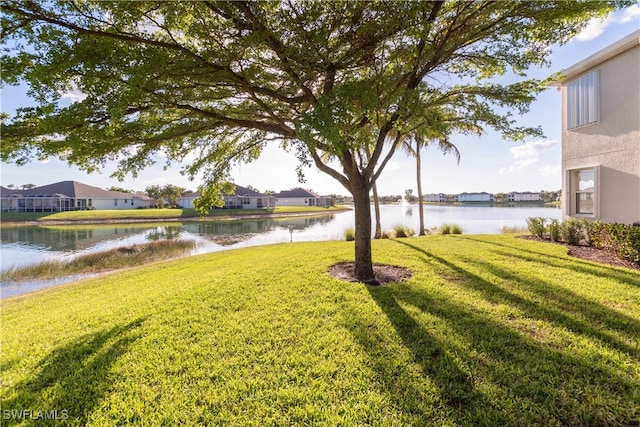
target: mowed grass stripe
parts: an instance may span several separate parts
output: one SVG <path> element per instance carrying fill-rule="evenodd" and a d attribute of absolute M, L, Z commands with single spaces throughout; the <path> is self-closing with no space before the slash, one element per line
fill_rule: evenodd
<path fill-rule="evenodd" d="M 2 409 L 68 410 L 70 425 L 362 425 L 632 425 L 639 421 L 640 383 L 640 275 L 629 269 L 602 266 L 568 257 L 562 246 L 527 241 L 508 236 L 466 236 L 462 235 L 374 241 L 374 261 L 408 267 L 415 275 L 404 283 L 376 288 L 335 280 L 326 272 L 333 263 L 353 260 L 353 242 L 319 242 L 279 244 L 191 257 L 144 266 L 2 302 Z"/>

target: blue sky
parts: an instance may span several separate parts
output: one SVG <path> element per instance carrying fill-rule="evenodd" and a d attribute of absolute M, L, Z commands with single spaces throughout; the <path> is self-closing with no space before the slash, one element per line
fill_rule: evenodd
<path fill-rule="evenodd" d="M 560 165 L 561 153 L 560 93 L 554 88 L 550 88 L 539 96 L 527 114 L 517 118 L 519 124 L 529 126 L 542 126 L 546 139 L 530 139 L 519 143 L 502 140 L 499 135 L 488 133 L 480 137 L 461 137 L 452 139 L 462 154 L 460 163 L 451 155 L 445 156 L 435 149 L 428 148 L 423 152 L 422 181 L 423 192 L 454 194 L 465 192 L 487 191 L 492 193 L 518 191 L 558 190 L 562 186 Z M 161 158 L 157 166 L 141 171 L 136 179 L 129 177 L 122 182 L 108 176 L 114 171 L 114 165 L 109 165 L 100 173 L 88 174 L 57 159 L 50 159 L 44 162 L 34 161 L 22 167 L 1 163 L 0 179 L 2 186 L 28 184 L 43 185 L 64 180 L 73 180 L 103 188 L 117 186 L 140 191 L 151 185 L 175 184 L 191 190 L 197 189 L 198 181 L 190 181 L 180 174 L 179 164 L 165 171 Z M 260 158 L 252 163 L 235 166 L 232 170 L 232 176 L 236 184 L 244 186 L 251 185 L 262 191 L 268 190 L 279 191 L 301 186 L 323 194 L 349 194 L 337 181 L 313 167 L 306 170 L 307 182 L 299 184 L 295 170 L 297 162 L 293 154 L 287 154 L 275 146 L 265 150 Z M 611 15 L 605 19 L 592 21 L 586 29 L 567 44 L 553 49 L 550 69 L 530 70 L 530 77 L 542 78 L 568 67 L 640 28 L 640 7 L 636 5 Z M 402 194 L 410 187 L 416 195 L 415 162 L 400 152 L 388 164 L 377 183 L 380 195 Z M 7 87 L 2 88 L 0 102 L 2 111 L 12 115 L 17 107 L 32 105 L 26 94 L 26 87 Z"/>

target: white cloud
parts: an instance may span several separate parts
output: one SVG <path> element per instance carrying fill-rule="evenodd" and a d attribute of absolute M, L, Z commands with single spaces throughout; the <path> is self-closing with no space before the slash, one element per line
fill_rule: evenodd
<path fill-rule="evenodd" d="M 631 6 L 623 11 L 618 21 L 618 22 L 622 23 L 626 23 L 635 20 L 637 21 L 640 20 L 640 6 L 637 4 Z"/>
<path fill-rule="evenodd" d="M 558 164 L 546 164 L 538 169 L 538 173 L 542 176 L 544 177 L 555 176 L 559 176 L 561 172 L 561 166 Z"/>
<path fill-rule="evenodd" d="M 605 18 L 592 18 L 587 25 L 575 38 L 577 41 L 589 41 L 594 39 L 604 32 L 604 31 L 609 25 L 617 23 L 626 23 L 640 18 L 640 7 L 636 4 L 614 14 L 611 14 Z"/>
<path fill-rule="evenodd" d="M 62 93 L 61 96 L 63 99 L 67 99 L 72 103 L 74 103 L 82 101 L 86 98 L 86 94 L 82 93 L 79 89 L 73 89 L 65 93 Z"/>
<path fill-rule="evenodd" d="M 538 141 L 530 141 L 521 146 L 513 147 L 510 150 L 512 158 L 514 162 L 510 166 L 501 168 L 499 171 L 500 174 L 510 174 L 522 169 L 539 161 L 541 154 L 555 149 L 558 145 L 558 141 L 548 141 L 540 140 Z"/>
<path fill-rule="evenodd" d="M 605 19 L 597 18 L 592 18 L 584 29 L 580 33 L 575 36 L 576 40 L 583 41 L 589 41 L 594 39 L 604 32 L 604 31 L 613 21 L 612 17 L 609 17 Z"/>
<path fill-rule="evenodd" d="M 514 159 L 525 158 L 538 158 L 540 154 L 547 151 L 552 150 L 559 145 L 557 141 L 550 140 L 548 141 L 540 140 L 538 141 L 530 141 L 521 146 L 513 147 L 510 150 Z"/>

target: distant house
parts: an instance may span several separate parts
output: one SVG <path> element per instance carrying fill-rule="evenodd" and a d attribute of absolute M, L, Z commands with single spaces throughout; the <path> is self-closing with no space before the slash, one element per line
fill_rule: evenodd
<path fill-rule="evenodd" d="M 55 212 L 79 210 L 96 210 L 145 208 L 150 206 L 152 202 L 150 198 L 140 193 L 127 193 L 115 191 L 110 191 L 73 181 L 62 181 L 59 182 L 26 190 L 10 189 L 0 186 L 0 205 L 2 211 L 21 212 Z"/>
<path fill-rule="evenodd" d="M 236 185 L 235 188 L 234 193 L 229 195 L 224 194 L 224 205 L 223 209 L 252 209 L 271 208 L 275 207 L 275 199 L 273 196 L 265 194 Z M 185 208 L 193 208 L 193 201 L 201 196 L 198 192 L 190 192 L 182 195 L 178 202 L 179 205 Z"/>
<path fill-rule="evenodd" d="M 283 191 L 274 195 L 275 197 L 276 206 L 314 206 L 329 207 L 334 204 L 333 199 L 330 197 L 319 196 L 307 190 L 300 188 L 296 188 L 291 190 Z"/>
<path fill-rule="evenodd" d="M 506 200 L 511 202 L 526 201 L 543 201 L 543 197 L 542 193 L 538 192 L 511 192 L 506 194 Z"/>
<path fill-rule="evenodd" d="M 456 201 L 461 202 L 488 202 L 496 200 L 494 196 L 495 195 L 484 192 L 476 193 L 468 193 L 467 192 L 456 195 Z"/>
<path fill-rule="evenodd" d="M 562 156 L 564 216 L 593 218 L 608 222 L 632 223 L 640 219 L 640 29 L 563 71 L 563 78 L 553 83 L 562 92 Z"/>
<path fill-rule="evenodd" d="M 447 195 L 443 193 L 438 193 L 436 194 L 424 194 L 423 197 L 423 201 L 428 202 L 446 202 L 447 200 Z"/>

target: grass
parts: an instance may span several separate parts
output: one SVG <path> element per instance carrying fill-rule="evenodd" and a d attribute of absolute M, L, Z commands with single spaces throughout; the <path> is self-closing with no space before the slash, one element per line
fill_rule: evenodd
<path fill-rule="evenodd" d="M 196 256 L 131 269 L 0 302 L 2 337 L 2 410 L 67 410 L 67 425 L 367 425 L 390 426 L 419 425 L 509 426 L 538 425 L 637 425 L 640 421 L 640 276 L 636 271 L 569 258 L 564 247 L 506 236 L 439 236 L 373 241 L 374 261 L 411 268 L 414 277 L 402 283 L 377 288 L 333 279 L 326 271 L 335 263 L 353 260 L 353 243 L 341 241 L 279 244 Z"/>
<path fill-rule="evenodd" d="M 502 226 L 501 229 L 501 233 L 504 234 L 529 234 L 528 228 L 525 226 Z"/>
<path fill-rule="evenodd" d="M 49 279 L 79 274 L 91 274 L 104 271 L 136 266 L 169 259 L 182 255 L 195 247 L 195 241 L 177 240 L 161 240 L 142 244 L 132 245 L 84 255 L 67 260 L 56 260 L 20 267 L 10 267 L 0 274 L 0 281 L 20 281 L 36 279 Z"/>
<path fill-rule="evenodd" d="M 170 209 L 134 209 L 112 210 L 95 210 L 73 211 L 53 213 L 29 213 L 3 212 L 0 217 L 1 222 L 38 221 L 91 221 L 157 219 L 173 219 L 198 218 L 199 214 L 193 209 Z M 325 213 L 336 212 L 346 209 L 341 206 L 323 207 L 313 206 L 309 207 L 301 206 L 283 206 L 270 209 L 240 209 L 236 210 L 218 209 L 210 211 L 207 217 L 239 216 L 254 215 L 283 215 L 299 213 Z"/>

